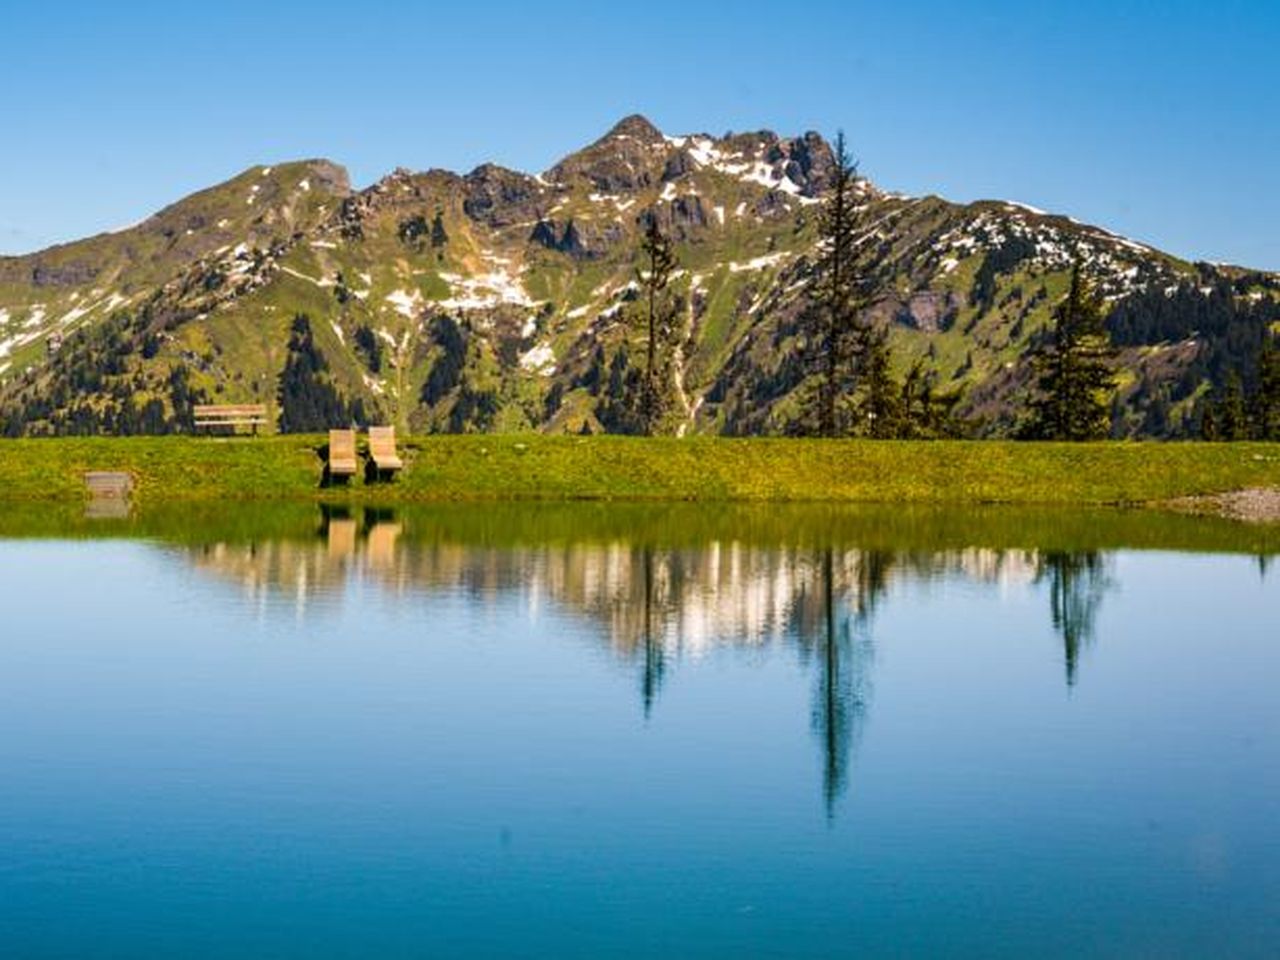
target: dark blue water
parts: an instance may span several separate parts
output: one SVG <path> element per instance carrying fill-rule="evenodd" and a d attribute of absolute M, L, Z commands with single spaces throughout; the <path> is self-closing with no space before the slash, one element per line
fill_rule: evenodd
<path fill-rule="evenodd" d="M 842 956 L 1279 956 L 1280 944 L 1280 579 L 1249 555 L 1121 549 L 1085 551 L 801 547 L 714 540 L 665 548 L 614 537 L 499 546 L 413 535 L 411 522 L 366 529 L 340 525 L 309 540 L 183 543 L 154 540 L 0 541 L 4 610 L 0 658 L 0 951 L 5 957 Z"/>

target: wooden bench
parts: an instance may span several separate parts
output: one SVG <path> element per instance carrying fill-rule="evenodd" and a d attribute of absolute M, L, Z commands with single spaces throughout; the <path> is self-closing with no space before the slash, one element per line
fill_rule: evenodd
<path fill-rule="evenodd" d="M 393 473 L 402 469 L 404 464 L 397 452 L 394 427 L 388 426 L 369 428 L 369 449 L 376 468 L 380 472 Z"/>
<path fill-rule="evenodd" d="M 255 436 L 259 426 L 267 426 L 266 406 L 261 404 L 246 404 L 242 405 L 194 405 L 194 423 L 197 428 L 225 427 L 234 432 L 237 427 L 250 426 Z"/>
<path fill-rule="evenodd" d="M 358 467 L 355 431 L 350 429 L 329 430 L 328 460 L 329 474 L 330 478 L 347 478 L 356 474 Z"/>

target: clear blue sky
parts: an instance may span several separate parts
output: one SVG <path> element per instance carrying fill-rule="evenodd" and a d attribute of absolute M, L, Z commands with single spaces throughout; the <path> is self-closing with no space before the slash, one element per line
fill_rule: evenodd
<path fill-rule="evenodd" d="M 135 221 L 167 203 L 257 163 L 321 155 L 345 164 L 360 187 L 397 166 L 467 169 L 487 159 L 534 172 L 600 134 L 625 113 L 643 112 L 669 133 L 773 128 L 783 132 L 846 129 L 868 174 L 885 188 L 965 200 L 998 196 L 1077 216 L 1186 256 L 1280 269 L 1280 4 L 1273 0 L 1057 3 L 989 2 L 681 3 L 329 3 L 77 3 L 8 1 L 2 18 L 5 41 L 0 56 L 0 252 L 23 252 Z"/>

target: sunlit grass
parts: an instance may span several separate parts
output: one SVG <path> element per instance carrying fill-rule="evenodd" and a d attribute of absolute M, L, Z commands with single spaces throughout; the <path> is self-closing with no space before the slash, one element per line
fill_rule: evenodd
<path fill-rule="evenodd" d="M 392 483 L 366 484 L 362 478 L 346 488 L 321 489 L 323 437 L 309 436 L 216 439 L 183 437 L 31 439 L 0 442 L 0 498 L 72 500 L 84 497 L 83 474 L 89 470 L 121 470 L 133 473 L 139 499 L 418 499 L 632 499 L 950 503 L 1092 504 L 1142 503 L 1257 486 L 1280 486 L 1280 444 L 1039 444 L 992 442 L 833 441 L 773 439 L 578 437 L 482 435 L 415 437 L 401 442 L 408 468 Z"/>

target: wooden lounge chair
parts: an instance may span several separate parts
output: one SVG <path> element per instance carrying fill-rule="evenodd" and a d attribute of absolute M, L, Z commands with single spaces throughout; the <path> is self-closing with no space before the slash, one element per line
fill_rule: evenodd
<path fill-rule="evenodd" d="M 369 427 L 369 444 L 370 454 L 379 473 L 386 472 L 391 473 L 401 470 L 403 466 L 403 462 L 396 452 L 395 428 L 391 426 Z"/>
<path fill-rule="evenodd" d="M 356 474 L 358 467 L 356 449 L 356 435 L 354 430 L 329 430 L 329 474 L 331 478 L 344 477 L 350 477 Z"/>

